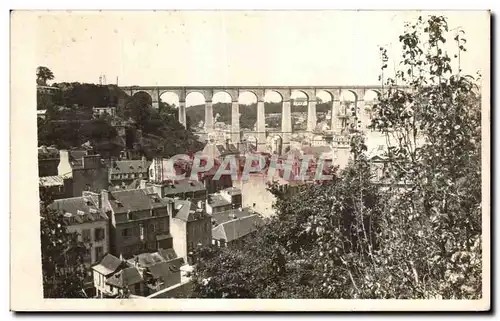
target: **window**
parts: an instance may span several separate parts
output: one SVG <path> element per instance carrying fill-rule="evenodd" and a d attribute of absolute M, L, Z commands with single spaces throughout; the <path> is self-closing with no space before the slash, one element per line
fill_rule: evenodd
<path fill-rule="evenodd" d="M 82 238 L 83 242 L 90 242 L 91 240 L 91 233 L 90 229 L 83 229 L 82 232 Z"/>
<path fill-rule="evenodd" d="M 139 226 L 139 231 L 140 239 L 143 240 L 144 240 L 144 225 L 141 223 Z"/>
<path fill-rule="evenodd" d="M 156 225 L 155 223 L 151 223 L 149 227 L 150 228 L 150 232 L 153 233 L 156 231 Z"/>
<path fill-rule="evenodd" d="M 140 294 L 140 283 L 136 283 L 135 286 L 135 290 L 134 294 Z"/>
<path fill-rule="evenodd" d="M 126 228 L 122 229 L 122 235 L 123 237 L 127 237 L 131 236 L 131 230 L 129 228 Z"/>
<path fill-rule="evenodd" d="M 95 259 L 96 261 L 100 259 L 103 254 L 103 248 L 102 246 L 99 246 L 95 247 Z"/>
<path fill-rule="evenodd" d="M 98 242 L 104 239 L 105 237 L 105 233 L 104 228 L 96 228 L 94 231 L 94 238 L 95 242 Z"/>

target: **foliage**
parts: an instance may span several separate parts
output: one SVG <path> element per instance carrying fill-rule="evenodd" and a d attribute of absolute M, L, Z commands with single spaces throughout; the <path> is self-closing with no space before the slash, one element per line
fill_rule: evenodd
<path fill-rule="evenodd" d="M 373 165 L 366 155 L 363 135 L 353 130 L 351 136 L 352 159 L 347 168 L 335 174 L 333 180 L 300 188 L 291 194 L 275 185 L 270 187 L 276 197 L 276 215 L 246 243 L 222 249 L 200 249 L 201 258 L 194 271 L 195 294 L 204 297 L 339 298 L 456 299 L 476 299 L 481 297 L 482 288 L 481 279 L 481 129 L 480 98 L 476 93 L 476 79 L 451 70 L 451 59 L 443 49 L 448 27 L 444 17 L 431 16 L 426 20 L 419 18 L 415 24 L 408 24 L 400 40 L 403 45 L 403 61 L 395 79 L 387 78 L 384 90 L 374 111 L 372 128 L 386 135 L 387 147 L 385 170 L 382 177 L 374 177 Z M 464 51 L 463 31 L 456 39 L 458 51 Z M 299 271 L 289 270 L 288 266 L 300 262 L 304 267 Z M 382 71 L 387 65 L 387 56 L 382 48 Z M 281 277 L 277 267 L 286 268 L 286 277 Z"/>
<path fill-rule="evenodd" d="M 139 152 L 148 158 L 159 157 L 170 157 L 177 154 L 186 154 L 198 151 L 202 149 L 203 145 L 192 132 L 186 129 L 178 120 L 178 110 L 164 103 L 159 110 L 152 108 L 149 95 L 143 95 L 137 94 L 128 99 L 123 109 L 118 111 L 121 116 L 125 119 L 131 119 L 134 123 L 137 130 L 141 131 L 142 135 L 142 142 L 137 146 Z"/>
<path fill-rule="evenodd" d="M 116 85 L 98 85 L 94 84 L 73 82 L 74 83 L 55 83 L 51 86 L 59 88 L 54 98 L 54 103 L 58 106 L 72 107 L 77 106 L 90 109 L 93 107 L 103 107 L 112 106 L 119 107 L 120 103 L 127 97 L 125 93 L 120 90 Z"/>
<path fill-rule="evenodd" d="M 481 294 L 481 156 L 480 148 L 481 134 L 480 98 L 475 92 L 475 79 L 460 74 L 460 69 L 453 73 L 451 66 L 451 59 L 443 49 L 448 26 L 444 18 L 433 16 L 426 21 L 420 18 L 416 24 L 406 26 L 407 31 L 400 37 L 403 47 L 402 70 L 398 72 L 395 79 L 387 79 L 387 91 L 376 108 L 376 115 L 372 127 L 386 134 L 389 160 L 387 170 L 393 183 L 387 194 L 390 206 L 385 213 L 381 238 L 384 242 L 382 255 L 387 259 L 384 270 L 385 276 L 392 276 L 393 282 L 386 282 L 385 286 L 387 291 L 403 278 L 405 282 L 399 294 L 408 297 L 480 298 Z M 462 37 L 455 37 L 458 52 L 465 50 Z M 411 90 L 404 91 L 395 86 L 396 83 L 408 85 Z M 404 183 L 409 187 L 402 191 L 396 187 L 396 183 Z M 389 271 L 397 265 L 400 271 Z"/>
<path fill-rule="evenodd" d="M 67 232 L 67 225 L 63 219 L 61 214 L 49 208 L 50 196 L 46 195 L 41 195 L 40 209 L 41 215 L 40 221 L 41 243 L 42 262 L 43 292 L 45 298 L 81 298 L 85 297 L 83 292 L 84 278 L 85 278 L 84 257 L 86 251 L 85 247 L 78 239 L 76 234 Z"/>
<path fill-rule="evenodd" d="M 36 71 L 37 83 L 37 85 L 47 86 L 47 81 L 50 80 L 54 79 L 54 75 L 52 71 L 48 68 L 43 66 L 39 66 Z"/>

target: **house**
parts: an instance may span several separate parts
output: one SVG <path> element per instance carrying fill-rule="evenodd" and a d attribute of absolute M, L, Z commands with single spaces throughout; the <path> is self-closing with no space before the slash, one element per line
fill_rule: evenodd
<path fill-rule="evenodd" d="M 40 195 L 49 195 L 52 199 L 56 199 L 67 198 L 72 196 L 72 183 L 70 178 L 63 176 L 54 175 L 56 176 L 49 176 L 39 177 L 39 189 Z"/>
<path fill-rule="evenodd" d="M 96 290 L 96 296 L 101 298 L 109 296 L 114 296 L 118 295 L 118 288 L 113 286 L 114 285 L 107 284 L 107 280 L 112 276 L 118 271 L 128 267 L 127 263 L 111 254 L 107 253 L 99 262 L 92 266 L 93 279 L 93 283 Z"/>
<path fill-rule="evenodd" d="M 58 167 L 60 159 L 59 154 L 59 150 L 53 146 L 48 147 L 43 145 L 38 148 L 38 167 L 39 177 L 49 176 L 53 176 L 58 175 Z"/>
<path fill-rule="evenodd" d="M 84 264 L 88 269 L 94 263 L 101 259 L 102 256 L 109 251 L 109 238 L 108 217 L 105 212 L 99 208 L 98 200 L 92 195 L 85 192 L 83 196 L 55 200 L 49 207 L 59 212 L 67 224 L 67 231 L 78 235 L 78 239 L 85 244 L 87 252 L 84 258 Z"/>
<path fill-rule="evenodd" d="M 140 160 L 116 160 L 112 161 L 109 167 L 109 183 L 117 189 L 122 188 L 131 184 L 134 180 L 139 179 L 148 179 L 148 169 L 151 163 L 152 162 L 148 162 L 144 157 Z"/>
<path fill-rule="evenodd" d="M 239 242 L 253 233 L 258 229 L 259 225 L 263 224 L 263 220 L 256 214 L 243 217 L 239 217 L 222 223 L 213 228 L 212 233 L 212 244 L 214 244 L 221 247 L 234 245 L 235 243 Z"/>
<path fill-rule="evenodd" d="M 88 150 L 75 150 L 71 151 L 65 150 L 60 150 L 60 161 L 58 167 L 58 175 L 70 178 L 71 184 L 71 193 L 67 195 L 76 196 L 80 196 L 85 191 L 99 192 L 104 189 L 107 189 L 109 184 L 108 181 L 108 169 L 99 155 L 91 155 Z"/>
<path fill-rule="evenodd" d="M 188 264 L 192 264 L 197 259 L 193 256 L 193 252 L 196 246 L 206 246 L 210 244 L 212 238 L 211 234 L 212 230 L 211 221 L 211 217 L 206 212 L 203 201 L 193 202 L 186 200 L 175 199 L 174 201 L 170 218 L 170 230 L 173 240 L 173 248 L 177 254 L 185 260 Z"/>
<path fill-rule="evenodd" d="M 141 181 L 140 186 L 142 188 L 152 188 L 160 197 L 165 198 L 165 197 L 196 201 L 200 200 L 204 202 L 207 198 L 207 194 L 205 186 L 202 181 L 184 179 L 186 180 L 172 181 L 168 181 L 161 183 L 149 183 L 144 180 Z"/>
<path fill-rule="evenodd" d="M 47 110 L 45 109 L 41 110 L 37 110 L 37 118 L 39 118 L 43 120 L 45 120 L 47 117 Z"/>
<path fill-rule="evenodd" d="M 221 195 L 218 193 L 214 194 L 212 194 L 208 196 L 208 198 L 206 202 L 206 209 L 208 214 L 211 214 L 230 210 L 232 207 L 231 201 L 225 198 Z"/>
<path fill-rule="evenodd" d="M 169 205 L 174 200 L 162 198 L 151 188 L 115 191 L 102 190 L 101 194 L 101 200 L 102 208 L 110 217 L 110 253 L 114 255 L 129 258 L 136 254 L 151 251 L 155 251 L 160 248 L 168 248 L 172 247 L 172 238 L 169 234 Z"/>
<path fill-rule="evenodd" d="M 240 153 L 239 149 L 235 145 L 230 143 L 228 138 L 225 144 L 221 144 L 214 141 L 209 141 L 201 152 L 202 155 L 210 157 L 213 159 L 221 159 L 225 157 L 231 155 L 239 158 Z"/>
<path fill-rule="evenodd" d="M 240 189 L 235 187 L 229 187 L 219 191 L 218 193 L 211 194 L 208 198 L 206 204 L 207 213 L 210 214 L 227 211 L 231 209 L 237 208 L 241 208 L 242 204 L 242 194 Z"/>
<path fill-rule="evenodd" d="M 226 222 L 239 218 L 240 218 L 256 214 L 254 211 L 247 207 L 248 208 L 238 208 L 211 214 L 212 227 L 215 227 Z"/>
<path fill-rule="evenodd" d="M 106 114 L 111 116 L 114 117 L 116 116 L 116 107 L 94 107 L 92 108 L 94 117 L 98 117 L 102 115 L 106 115 Z"/>
<path fill-rule="evenodd" d="M 128 260 L 120 259 L 108 253 L 102 260 L 92 267 L 94 285 L 97 291 L 98 297 L 118 297 L 127 295 L 144 297 L 181 283 L 181 267 L 184 263 L 182 258 L 178 258 L 174 251 L 170 249 L 168 251 L 149 253 L 143 253 Z"/>

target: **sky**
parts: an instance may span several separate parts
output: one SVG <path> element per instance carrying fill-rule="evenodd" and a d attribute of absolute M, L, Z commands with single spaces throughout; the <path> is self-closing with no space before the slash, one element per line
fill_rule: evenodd
<path fill-rule="evenodd" d="M 74 12 L 37 12 L 37 64 L 52 69 L 56 82 L 80 82 L 99 83 L 99 75 L 106 74 L 106 82 L 123 86 L 132 85 L 198 86 L 209 85 L 219 86 L 258 85 L 300 86 L 327 85 L 377 85 L 381 62 L 378 46 L 385 45 L 390 56 L 399 58 L 400 46 L 397 37 L 403 32 L 404 21 L 413 21 L 420 14 L 431 14 L 411 11 L 176 11 L 139 12 L 123 11 L 91 12 L 78 11 Z M 468 51 L 461 56 L 462 69 L 466 73 L 475 74 L 484 64 L 481 58 L 489 39 L 482 23 L 487 16 L 484 12 L 450 12 L 440 13 L 447 16 L 450 29 L 461 26 L 466 32 Z M 194 94 L 186 100 L 188 105 L 202 102 L 203 98 Z M 212 101 L 226 101 L 227 97 L 221 94 Z M 450 42 L 449 53 L 454 54 L 457 48 Z M 391 59 L 388 72 L 396 66 Z M 167 95 L 161 99 L 170 100 L 176 98 Z M 268 100 L 277 100 L 271 95 Z"/>

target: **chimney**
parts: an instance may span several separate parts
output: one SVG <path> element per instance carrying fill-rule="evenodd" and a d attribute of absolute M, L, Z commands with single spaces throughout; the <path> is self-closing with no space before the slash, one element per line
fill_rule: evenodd
<path fill-rule="evenodd" d="M 169 216 L 173 217 L 175 216 L 173 212 L 174 206 L 174 200 L 172 199 L 168 199 L 167 202 L 167 211 Z"/>
<path fill-rule="evenodd" d="M 225 146 L 226 150 L 229 150 L 230 143 L 230 139 L 226 139 L 226 143 Z"/>
<path fill-rule="evenodd" d="M 110 192 L 108 190 L 104 189 L 101 191 L 101 195 L 99 204 L 99 208 L 102 209 L 103 209 L 103 207 L 107 206 L 108 202 L 110 198 Z"/>
<path fill-rule="evenodd" d="M 68 150 L 60 150 L 60 161 L 58 167 L 58 175 L 65 175 L 72 174 L 72 168 L 69 159 L 69 154 Z"/>
<path fill-rule="evenodd" d="M 147 180 L 143 179 L 141 180 L 140 181 L 140 189 L 144 189 L 148 186 L 146 186 L 147 184 Z"/>

